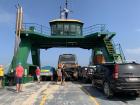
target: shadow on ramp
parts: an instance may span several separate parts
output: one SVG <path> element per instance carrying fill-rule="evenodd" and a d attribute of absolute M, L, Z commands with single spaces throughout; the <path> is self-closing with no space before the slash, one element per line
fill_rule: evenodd
<path fill-rule="evenodd" d="M 8 86 L 7 90 L 12 92 L 16 92 L 16 89 L 10 88 Z"/>

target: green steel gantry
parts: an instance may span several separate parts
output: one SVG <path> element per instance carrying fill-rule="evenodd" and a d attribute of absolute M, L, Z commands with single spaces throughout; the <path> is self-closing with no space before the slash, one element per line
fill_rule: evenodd
<path fill-rule="evenodd" d="M 40 66 L 40 49 L 46 49 L 46 50 L 53 47 L 67 47 L 88 49 L 92 49 L 94 53 L 98 51 L 102 51 L 105 58 L 106 62 L 117 62 L 121 60 L 121 62 L 124 60 L 122 55 L 120 54 L 122 53 L 117 53 L 115 48 L 112 42 L 112 38 L 114 37 L 116 33 L 114 32 L 110 32 L 106 30 L 104 25 L 94 25 L 93 28 L 99 26 L 97 27 L 101 29 L 96 32 L 91 32 L 93 31 L 91 27 L 91 31 L 89 34 L 85 35 L 83 35 L 83 23 L 79 22 L 81 21 L 73 20 L 64 20 L 58 19 L 60 20 L 55 20 L 51 22 L 50 21 L 51 29 L 51 35 L 48 35 L 44 33 L 43 26 L 34 24 L 24 24 L 24 26 L 22 30 L 20 35 L 21 41 L 19 45 L 19 47 L 15 57 L 13 57 L 12 66 L 11 66 L 14 70 L 19 61 L 20 62 L 21 62 L 25 68 L 30 69 L 28 68 L 27 59 L 29 54 L 31 50 L 33 65 L 37 65 Z M 105 30 L 100 30 L 103 28 Z M 94 57 L 93 55 L 92 58 Z"/>

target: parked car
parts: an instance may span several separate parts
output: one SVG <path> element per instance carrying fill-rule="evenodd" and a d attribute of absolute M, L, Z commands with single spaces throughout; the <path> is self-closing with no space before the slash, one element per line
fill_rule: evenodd
<path fill-rule="evenodd" d="M 96 65 L 96 69 L 93 75 L 92 84 L 93 87 L 99 87 L 103 90 L 105 94 L 108 98 L 113 96 L 115 94 L 113 93 L 121 92 L 134 93 L 135 95 L 139 95 L 140 87 L 140 64 L 134 63 L 125 63 L 121 64 L 111 63 L 110 64 L 106 64 Z"/>
<path fill-rule="evenodd" d="M 81 67 L 78 71 L 78 76 L 81 81 L 83 79 L 83 75 L 86 74 L 87 70 L 87 66 L 85 66 Z"/>
<path fill-rule="evenodd" d="M 41 70 L 40 75 L 42 79 L 42 80 L 46 80 L 48 78 L 52 78 L 55 71 L 55 68 L 50 66 L 43 66 L 45 67 L 41 67 Z"/>
<path fill-rule="evenodd" d="M 93 73 L 94 73 L 94 67 L 91 67 L 85 66 L 83 67 L 82 67 L 79 73 L 79 75 L 80 79 L 84 82 L 91 82 Z"/>
<path fill-rule="evenodd" d="M 85 76 L 85 78 L 87 82 L 91 82 L 92 81 L 92 77 L 95 71 L 95 67 L 88 67 L 87 72 Z"/>

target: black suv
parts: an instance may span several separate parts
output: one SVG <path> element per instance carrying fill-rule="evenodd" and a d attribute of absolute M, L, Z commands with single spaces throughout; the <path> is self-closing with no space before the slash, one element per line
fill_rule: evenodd
<path fill-rule="evenodd" d="M 110 63 L 112 64 L 108 64 L 96 65 L 96 69 L 93 75 L 92 84 L 93 87 L 99 87 L 103 89 L 106 96 L 108 97 L 112 97 L 114 93 L 119 92 L 123 92 L 132 93 L 136 95 L 138 95 L 140 90 L 140 64 L 134 63 L 128 63 L 120 64 Z"/>

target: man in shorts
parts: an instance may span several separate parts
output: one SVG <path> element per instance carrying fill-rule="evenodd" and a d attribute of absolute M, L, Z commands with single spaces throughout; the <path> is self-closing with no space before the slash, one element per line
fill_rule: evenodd
<path fill-rule="evenodd" d="M 3 65 L 0 65 L 0 87 L 1 89 L 3 87 L 2 82 L 3 84 L 3 80 L 4 72 Z"/>
<path fill-rule="evenodd" d="M 21 64 L 20 62 L 16 68 L 16 92 L 18 92 L 22 91 L 22 79 L 24 71 L 24 69 L 21 65 Z"/>

